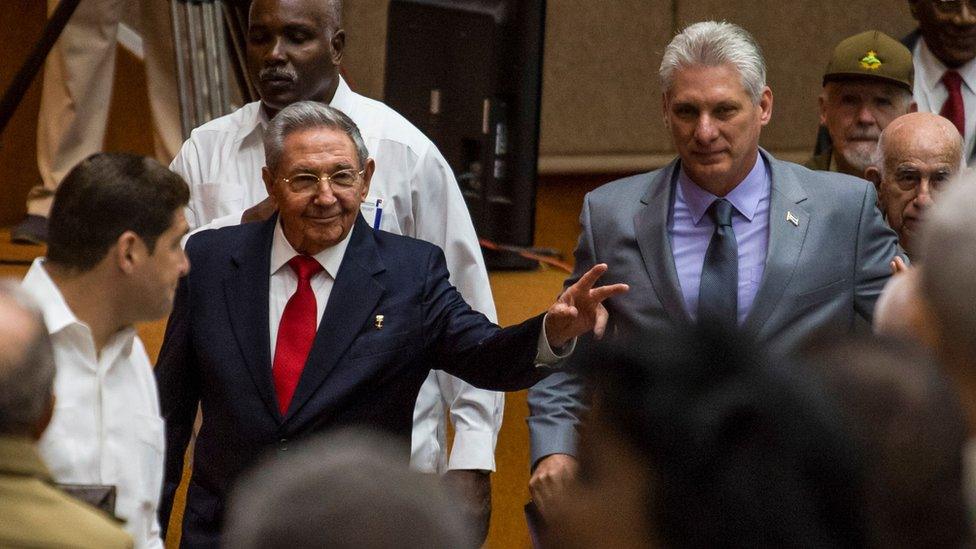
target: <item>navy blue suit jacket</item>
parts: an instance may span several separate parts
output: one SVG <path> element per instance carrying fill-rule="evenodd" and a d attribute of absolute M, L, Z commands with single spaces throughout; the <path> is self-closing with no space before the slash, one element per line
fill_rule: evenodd
<path fill-rule="evenodd" d="M 289 410 L 283 415 L 279 413 L 272 375 L 269 334 L 269 262 L 276 217 L 268 221 L 201 232 L 189 239 L 186 247 L 192 271 L 180 283 L 155 373 L 167 432 L 165 477 L 160 520 L 165 530 L 199 402 L 204 418 L 196 443 L 184 522 L 184 546 L 210 546 L 216 543 L 225 497 L 236 477 L 264 451 L 277 446 L 281 452 L 297 437 L 356 424 L 389 432 L 409 442 L 416 396 L 430 368 L 442 369 L 480 388 L 508 391 L 528 388 L 547 373 L 534 365 L 542 315 L 503 330 L 469 307 L 449 281 L 444 257 L 440 248 L 422 241 L 373 230 L 359 216 Z M 375 315 L 385 315 L 382 329 L 376 328 Z M 409 444 L 404 445 L 403 460 L 409 461 Z"/>

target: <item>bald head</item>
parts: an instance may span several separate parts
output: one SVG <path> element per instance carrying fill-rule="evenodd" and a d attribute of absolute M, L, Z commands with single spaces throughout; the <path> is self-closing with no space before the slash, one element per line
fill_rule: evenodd
<path fill-rule="evenodd" d="M 883 131 L 879 140 L 875 166 L 866 170 L 866 177 L 874 181 L 878 189 L 880 205 L 888 223 L 899 235 L 900 244 L 911 254 L 922 217 L 946 182 L 960 170 L 962 155 L 962 138 L 952 123 L 937 114 L 917 112 L 901 116 L 892 121 Z"/>
<path fill-rule="evenodd" d="M 10 281 L 0 281 L 0 436 L 39 437 L 50 418 L 55 367 L 50 340 L 41 315 L 27 297 Z"/>

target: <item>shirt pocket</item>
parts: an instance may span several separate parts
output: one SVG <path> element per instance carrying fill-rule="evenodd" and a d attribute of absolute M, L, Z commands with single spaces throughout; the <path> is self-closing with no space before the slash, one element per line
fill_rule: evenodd
<path fill-rule="evenodd" d="M 140 460 L 138 464 L 131 464 L 132 470 L 138 476 L 133 480 L 138 492 L 136 495 L 137 503 L 142 509 L 154 511 L 160 496 L 163 481 L 164 439 L 164 423 L 160 417 L 146 414 L 134 414 L 132 418 L 131 435 L 132 458 Z"/>

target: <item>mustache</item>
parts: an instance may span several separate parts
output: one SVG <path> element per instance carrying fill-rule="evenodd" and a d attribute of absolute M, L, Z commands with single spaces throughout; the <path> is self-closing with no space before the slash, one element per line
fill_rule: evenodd
<path fill-rule="evenodd" d="M 260 80 L 275 80 L 284 79 L 293 80 L 297 79 L 297 74 L 294 72 L 283 67 L 276 67 L 266 67 L 260 70 L 258 76 Z"/>
<path fill-rule="evenodd" d="M 868 140 L 877 141 L 880 136 L 880 132 L 871 130 L 863 131 L 857 130 L 853 130 L 848 132 L 846 136 L 848 140 Z"/>

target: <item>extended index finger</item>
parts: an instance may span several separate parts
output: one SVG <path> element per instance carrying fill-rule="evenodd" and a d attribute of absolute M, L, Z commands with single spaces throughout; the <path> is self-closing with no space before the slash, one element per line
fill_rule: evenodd
<path fill-rule="evenodd" d="M 586 292 L 590 290 L 601 276 L 606 272 L 608 267 L 605 263 L 594 265 L 594 266 L 584 274 L 580 278 L 573 286 L 577 291 Z"/>

